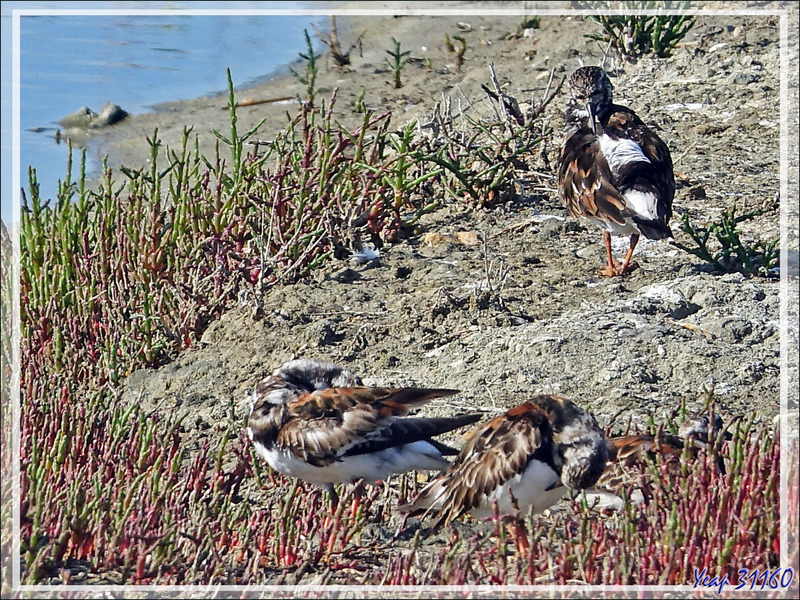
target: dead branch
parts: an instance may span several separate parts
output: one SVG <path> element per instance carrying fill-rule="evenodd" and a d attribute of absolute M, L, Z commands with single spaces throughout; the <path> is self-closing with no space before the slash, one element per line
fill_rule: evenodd
<path fill-rule="evenodd" d="M 502 91 L 495 71 L 493 62 L 489 61 L 489 67 L 491 78 L 495 89 L 494 93 L 484 85 L 481 85 L 482 89 L 493 99 L 498 101 L 502 105 L 504 112 L 506 124 L 509 131 L 513 131 L 513 126 L 512 119 L 520 126 L 524 125 L 524 118 L 519 108 L 518 100 Z"/>
<path fill-rule="evenodd" d="M 544 95 L 543 100 L 537 105 L 533 103 L 528 115 L 529 120 L 534 119 L 543 113 L 546 108 L 560 91 L 563 85 L 566 80 L 566 76 L 563 76 L 554 90 L 550 91 L 554 75 L 555 69 L 551 69 L 550 77 Z"/>
<path fill-rule="evenodd" d="M 245 107 L 264 104 L 280 102 L 287 101 L 296 100 L 296 97 L 292 96 L 281 96 L 277 97 L 259 100 L 245 100 L 236 103 L 236 107 Z M 220 108 L 223 110 L 229 110 L 229 106 L 225 106 Z"/>
<path fill-rule="evenodd" d="M 362 32 L 346 52 L 342 52 L 342 47 L 339 38 L 334 15 L 330 15 L 330 33 L 327 35 L 321 32 L 312 24 L 316 34 L 323 43 L 329 47 L 330 55 L 335 61 L 338 67 L 343 67 L 351 64 L 350 56 L 353 50 L 358 48 L 359 52 L 359 56 L 363 56 L 363 52 L 362 39 L 366 32 Z"/>

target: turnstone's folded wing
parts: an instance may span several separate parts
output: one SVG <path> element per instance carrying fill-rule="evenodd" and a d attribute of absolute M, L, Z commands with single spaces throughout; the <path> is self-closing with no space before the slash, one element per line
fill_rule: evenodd
<path fill-rule="evenodd" d="M 650 239 L 663 239 L 673 236 L 668 224 L 672 214 L 672 202 L 675 190 L 673 166 L 669 150 L 665 143 L 629 109 L 616 105 L 612 105 L 613 110 L 604 127 L 599 143 L 606 159 L 610 164 L 615 186 L 624 198 L 629 208 L 628 213 L 641 234 Z"/>
<path fill-rule="evenodd" d="M 520 405 L 475 430 L 455 461 L 447 470 L 427 485 L 413 502 L 400 508 L 415 514 L 429 514 L 437 510 L 439 515 L 434 527 L 439 527 L 467 512 L 478 518 L 492 517 L 496 503 L 498 512 L 502 515 L 517 513 L 523 514 L 531 509 L 539 513 L 567 494 L 567 486 L 586 487 L 594 484 L 606 465 L 607 449 L 603 433 L 590 415 L 565 399 L 553 396 L 538 396 L 531 401 Z"/>
<path fill-rule="evenodd" d="M 585 217 L 607 223 L 614 223 L 622 229 L 625 225 L 628 212 L 624 199 L 613 185 L 611 170 L 601 150 L 595 134 L 590 129 L 586 128 L 576 132 L 565 140 L 558 180 L 562 199 L 570 215 L 576 217 Z"/>
<path fill-rule="evenodd" d="M 477 417 L 467 416 L 455 421 L 451 419 L 423 419 L 399 420 L 395 417 L 405 417 L 412 408 L 418 407 L 435 398 L 456 394 L 457 390 L 414 388 L 364 388 L 328 388 L 307 394 L 288 404 L 285 408 L 284 422 L 277 434 L 276 445 L 290 451 L 298 458 L 318 467 L 327 466 L 345 456 L 372 453 L 425 439 L 473 421 Z"/>
<path fill-rule="evenodd" d="M 281 366 L 256 386 L 247 429 L 256 451 L 274 470 L 331 489 L 333 484 L 361 480 L 376 481 L 410 470 L 440 470 L 450 465 L 443 455 L 456 454 L 455 450 L 437 441 L 433 437 L 474 422 L 479 416 L 467 415 L 450 418 L 407 417 L 409 411 L 437 398 L 456 394 L 457 390 L 441 389 L 365 387 L 353 373 L 329 362 L 316 359 L 300 359 Z"/>
<path fill-rule="evenodd" d="M 537 405 L 526 403 L 498 416 L 472 432 L 458 457 L 448 469 L 425 487 L 415 501 L 400 508 L 413 514 L 424 513 L 425 517 L 432 511 L 438 511 L 439 515 L 434 527 L 439 527 L 474 509 L 491 510 L 492 499 L 499 500 L 504 489 L 516 478 L 520 479 L 534 456 L 540 455 L 547 463 L 551 458 L 552 437 L 545 413 Z M 554 470 L 542 487 L 547 488 L 554 484 L 561 485 Z"/>
<path fill-rule="evenodd" d="M 648 457 L 652 458 L 659 454 L 666 457 L 673 456 L 680 457 L 683 451 L 684 443 L 680 437 L 663 433 L 659 436 L 641 434 L 608 438 L 609 452 L 609 462 L 616 462 L 628 465 L 639 463 Z"/>

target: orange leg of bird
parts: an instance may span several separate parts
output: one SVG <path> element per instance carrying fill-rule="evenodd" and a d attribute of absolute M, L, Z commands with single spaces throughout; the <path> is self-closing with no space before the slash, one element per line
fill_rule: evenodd
<path fill-rule="evenodd" d="M 323 520 L 323 527 L 325 528 L 329 527 L 335 514 L 337 513 L 339 507 L 340 501 L 338 494 L 332 484 L 328 483 L 323 486 L 328 493 L 330 501 L 330 512 L 326 514 Z"/>
<path fill-rule="evenodd" d="M 524 523 L 521 519 L 514 519 L 511 523 L 507 523 L 508 531 L 515 542 L 518 554 L 523 557 L 527 556 L 530 550 L 530 544 L 528 538 L 528 533 Z"/>
<path fill-rule="evenodd" d="M 607 231 L 603 232 L 604 241 L 607 257 L 608 264 L 598 272 L 600 275 L 612 277 L 629 274 L 633 270 L 638 267 L 637 263 L 631 260 L 635 246 L 638 242 L 639 234 L 632 234 L 630 241 L 630 247 L 623 262 L 620 264 L 613 256 L 611 244 L 611 234 Z"/>
<path fill-rule="evenodd" d="M 613 256 L 611 244 L 611 234 L 607 231 L 603 231 L 603 238 L 607 256 L 607 264 L 604 268 L 600 269 L 598 273 L 604 276 L 613 277 L 619 275 L 619 264 Z"/>
<path fill-rule="evenodd" d="M 353 499 L 351 507 L 350 515 L 353 520 L 356 517 L 361 504 L 361 501 L 365 487 L 365 483 L 363 479 L 358 481 L 353 492 Z"/>
<path fill-rule="evenodd" d="M 630 240 L 630 246 L 621 266 L 621 275 L 625 275 L 638 268 L 638 264 L 634 261 L 632 261 L 632 256 L 639 239 L 639 234 L 632 234 Z"/>

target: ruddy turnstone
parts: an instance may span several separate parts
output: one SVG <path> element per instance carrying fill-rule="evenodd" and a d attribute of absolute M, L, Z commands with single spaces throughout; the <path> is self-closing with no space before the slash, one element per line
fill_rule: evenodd
<path fill-rule="evenodd" d="M 493 518 L 496 510 L 499 515 L 512 517 L 512 533 L 521 552 L 527 552 L 528 543 L 521 520 L 530 510 L 541 512 L 569 493 L 569 489 L 583 489 L 593 485 L 605 469 L 608 456 L 608 447 L 603 433 L 592 416 L 567 399 L 541 394 L 476 428 L 454 462 L 448 469 L 425 486 L 415 500 L 399 509 L 424 518 L 434 513 L 438 515 L 433 527 L 437 529 L 467 512 L 480 519 Z"/>
<path fill-rule="evenodd" d="M 360 481 L 374 482 L 411 470 L 441 470 L 450 464 L 443 456 L 458 454 L 455 450 L 431 438 L 476 421 L 480 415 L 466 415 L 449 418 L 406 418 L 410 410 L 437 398 L 457 394 L 457 390 L 441 389 L 364 387 L 361 380 L 350 371 L 328 362 L 315 359 L 300 359 L 286 363 L 256 385 L 252 398 L 253 402 L 247 430 L 257 452 L 275 471 L 326 487 L 335 503 L 339 501 L 332 484 Z"/>
<path fill-rule="evenodd" d="M 603 473 L 595 484 L 584 492 L 590 507 L 620 510 L 625 506 L 625 500 L 637 504 L 647 501 L 647 492 L 640 486 L 643 466 L 648 460 L 653 461 L 657 460 L 679 464 L 686 450 L 686 456 L 691 460 L 698 458 L 698 451 L 716 443 L 718 436 L 720 440 L 731 439 L 730 433 L 726 431 L 719 437 L 723 422 L 719 416 L 715 414 L 713 431 L 709 432 L 709 418 L 704 416 L 698 419 L 687 421 L 679 431 L 679 435 L 661 433 L 657 435 L 639 434 L 607 438 L 608 448 L 608 463 Z M 725 475 L 725 466 L 721 455 L 717 455 L 716 470 L 721 475 Z"/>
<path fill-rule="evenodd" d="M 672 160 L 667 146 L 632 110 L 612 103 L 612 86 L 605 71 L 599 67 L 582 67 L 575 71 L 569 81 L 571 98 L 566 113 L 566 123 L 558 176 L 560 195 L 571 216 L 585 218 L 602 228 L 608 263 L 599 273 L 607 276 L 626 275 L 638 265 L 630 259 L 641 234 L 650 239 L 665 239 L 673 236 L 668 224 L 672 214 L 672 204 L 675 188 Z M 629 249 L 621 265 L 614 259 L 611 247 L 611 234 L 631 236 Z"/>
<path fill-rule="evenodd" d="M 722 431 L 722 440 L 728 440 L 732 439 L 732 434 L 726 429 L 723 433 L 723 420 L 719 414 L 715 413 L 712 416 L 714 423 L 713 427 L 709 430 L 710 418 L 704 415 L 698 418 L 688 420 L 678 429 L 678 434 L 681 438 L 693 440 L 703 447 L 708 444 L 714 443 Z M 738 421 L 740 417 L 736 417 L 733 421 Z"/>

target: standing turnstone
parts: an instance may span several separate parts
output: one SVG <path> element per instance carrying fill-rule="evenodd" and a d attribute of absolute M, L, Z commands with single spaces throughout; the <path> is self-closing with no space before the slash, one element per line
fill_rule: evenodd
<path fill-rule="evenodd" d="M 585 217 L 603 230 L 608 263 L 599 273 L 607 276 L 626 275 L 638 265 L 630 259 L 641 234 L 652 240 L 672 237 L 668 223 L 671 216 L 675 186 L 671 156 L 667 145 L 629 109 L 612 103 L 612 86 L 604 70 L 598 67 L 583 67 L 574 72 L 569 81 L 571 97 L 566 113 L 566 124 L 558 177 L 560 196 L 573 217 Z M 614 259 L 611 248 L 611 235 L 630 235 L 630 247 L 621 265 Z"/>
<path fill-rule="evenodd" d="M 338 499 L 332 484 L 363 480 L 373 482 L 411 470 L 440 470 L 450 465 L 443 455 L 455 455 L 457 451 L 432 439 L 432 437 L 475 422 L 480 415 L 467 415 L 450 418 L 404 418 L 409 412 L 435 398 L 457 394 L 457 390 L 441 389 L 364 387 L 360 379 L 350 371 L 325 361 L 314 359 L 301 359 L 288 362 L 258 383 L 252 397 L 253 402 L 248 424 L 248 433 L 258 453 L 275 471 L 326 487 L 335 503 Z"/>
<path fill-rule="evenodd" d="M 439 513 L 434 528 L 442 526 L 468 512 L 478 519 L 492 518 L 496 513 L 512 517 L 514 526 L 512 533 L 521 552 L 527 552 L 528 542 L 521 519 L 531 510 L 541 512 L 569 493 L 569 489 L 583 489 L 593 485 L 606 467 L 608 449 L 604 435 L 592 416 L 571 402 L 556 396 L 540 395 L 475 429 L 456 459 L 448 469 L 425 486 L 416 499 L 399 509 L 425 517 L 434 512 Z"/>
<path fill-rule="evenodd" d="M 688 459 L 698 459 L 698 450 L 707 448 L 711 444 L 715 444 L 722 428 L 722 419 L 715 414 L 713 431 L 709 432 L 709 418 L 704 416 L 698 419 L 686 422 L 677 435 L 662 433 L 657 435 L 637 434 L 608 438 L 608 463 L 606 469 L 595 484 L 589 489 L 584 490 L 589 507 L 621 510 L 625 505 L 625 498 L 635 504 L 640 504 L 648 500 L 646 490 L 641 488 L 642 467 L 648 460 L 652 461 L 658 459 L 679 465 L 686 449 Z M 720 475 L 725 475 L 725 466 L 721 456 L 717 454 L 716 469 Z M 720 440 L 733 438 L 726 430 Z"/>

